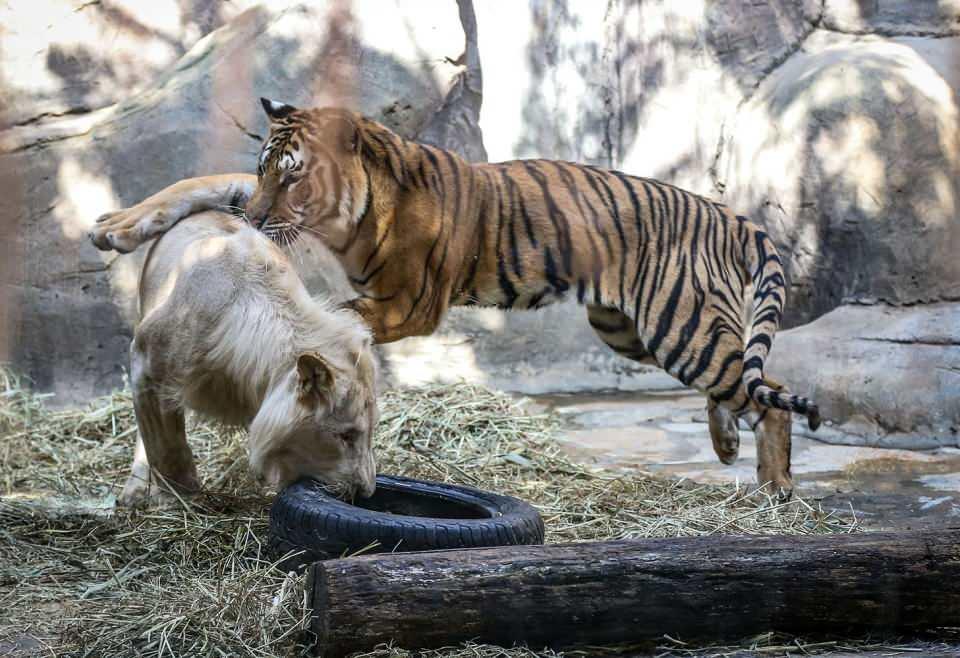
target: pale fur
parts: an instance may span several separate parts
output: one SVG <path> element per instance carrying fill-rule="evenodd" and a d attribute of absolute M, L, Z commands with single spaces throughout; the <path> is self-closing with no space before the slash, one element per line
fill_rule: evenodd
<path fill-rule="evenodd" d="M 131 380 L 141 435 L 132 473 L 124 492 L 123 501 L 132 504 L 154 493 L 158 478 L 182 491 L 196 490 L 200 483 L 181 425 L 185 407 L 223 422 L 248 427 L 251 469 L 271 485 L 279 488 L 302 476 L 314 476 L 352 492 L 373 493 L 375 470 L 370 437 L 376 421 L 375 387 L 376 371 L 369 332 L 356 313 L 336 309 L 327 301 L 312 298 L 284 253 L 260 233 L 233 216 L 217 212 L 205 212 L 178 223 L 153 246 L 144 265 L 140 283 L 140 318 L 131 347 Z"/>

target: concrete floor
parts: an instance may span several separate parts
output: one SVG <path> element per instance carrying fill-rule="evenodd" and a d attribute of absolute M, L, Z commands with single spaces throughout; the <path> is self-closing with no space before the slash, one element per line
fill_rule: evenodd
<path fill-rule="evenodd" d="M 639 469 L 707 482 L 756 482 L 756 445 L 752 431 L 742 428 L 740 458 L 733 466 L 724 465 L 715 457 L 707 429 L 704 398 L 696 393 L 667 391 L 663 392 L 536 396 L 536 403 L 559 413 L 566 421 L 567 429 L 560 438 L 567 453 L 576 459 L 617 469 Z M 799 436 L 793 437 L 792 470 L 798 495 L 822 501 L 823 508 L 849 510 L 852 505 L 864 527 L 871 529 L 908 528 L 947 522 L 960 525 L 960 448 L 917 451 L 832 445 Z"/>

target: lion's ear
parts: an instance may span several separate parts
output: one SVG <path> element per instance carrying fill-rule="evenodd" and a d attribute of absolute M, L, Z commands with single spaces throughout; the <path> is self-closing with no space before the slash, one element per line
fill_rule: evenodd
<path fill-rule="evenodd" d="M 305 403 L 313 406 L 330 401 L 335 379 L 334 371 L 328 362 L 317 353 L 304 353 L 297 358 L 298 388 L 298 398 Z"/>
<path fill-rule="evenodd" d="M 267 115 L 271 122 L 282 120 L 298 109 L 291 105 L 271 100 L 261 97 L 260 101 Z"/>

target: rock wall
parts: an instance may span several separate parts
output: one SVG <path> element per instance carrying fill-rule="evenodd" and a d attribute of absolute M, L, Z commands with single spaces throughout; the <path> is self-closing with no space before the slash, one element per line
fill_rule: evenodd
<path fill-rule="evenodd" d="M 960 1 L 774 0 L 762 3 L 694 0 L 690 2 L 532 3 L 530 10 L 491 2 L 480 6 L 481 48 L 488 81 L 481 121 L 492 160 L 537 155 L 594 162 L 661 179 L 722 200 L 766 226 L 786 256 L 791 285 L 789 324 L 805 323 L 847 300 L 912 303 L 956 298 L 960 274 L 957 204 L 960 193 L 957 91 L 960 86 Z M 512 25 L 504 43 L 485 48 L 484 25 Z"/>
<path fill-rule="evenodd" d="M 734 0 L 478 3 L 479 45 L 486 83 L 480 122 L 491 161 L 534 156 L 586 161 L 668 181 L 723 201 L 767 227 L 784 257 L 790 281 L 786 326 L 804 324 L 836 308 L 835 322 L 858 323 L 927 312 L 922 305 L 960 301 L 960 196 L 958 91 L 960 87 L 960 3 L 956 0 L 775 0 L 749 3 Z M 612 356 L 595 338 L 580 309 L 568 303 L 533 314 L 453 314 L 443 344 L 409 345 L 406 372 L 412 379 L 467 376 L 528 392 L 677 385 L 670 379 Z M 851 379 L 819 376 L 846 368 L 871 373 L 872 342 L 839 333 L 830 354 L 844 356 L 828 365 L 819 358 L 824 344 L 800 338 L 827 326 L 816 324 L 783 334 L 776 344 L 798 345 L 799 352 L 775 348 L 772 366 L 800 393 L 814 394 L 837 425 L 852 423 L 851 441 L 913 444 L 951 443 L 960 415 L 946 400 L 960 398 L 960 380 L 949 369 L 921 378 L 859 380 L 865 391 L 848 399 Z M 898 347 L 897 364 L 930 364 L 930 347 L 921 342 Z M 905 386 L 912 389 L 910 400 L 936 401 L 904 415 L 903 406 L 886 404 Z M 940 328 L 947 340 L 960 341 L 960 326 L 955 321 Z M 861 308 L 872 303 L 879 306 L 872 316 Z M 438 355 L 431 361 L 416 357 L 425 352 Z M 869 402 L 869 411 L 855 409 L 859 401 Z M 875 431 L 860 431 L 866 417 Z"/>
<path fill-rule="evenodd" d="M 136 23 L 144 12 L 124 13 L 123 4 L 104 0 L 98 3 L 52 2 L 71 22 L 67 33 L 51 33 L 44 53 L 26 58 L 24 44 L 3 52 L 4 131 L 0 132 L 0 214 L 3 242 L 0 361 L 9 360 L 41 389 L 55 391 L 62 402 L 79 400 L 122 384 L 141 254 L 122 256 L 97 252 L 85 238 L 86 229 L 101 212 L 129 205 L 181 178 L 218 172 L 255 171 L 255 160 L 267 128 L 257 97 L 266 96 L 305 106 L 335 102 L 351 104 L 408 136 L 432 140 L 475 159 L 485 157 L 477 123 L 479 65 L 470 4 L 402 2 L 275 2 L 203 20 L 205 3 L 182 3 L 202 15 L 182 14 L 180 42 L 170 32 Z M 344 294 L 345 281 L 329 254 L 316 246 L 304 257 L 316 259 L 322 287 Z M 57 87 L 50 82 L 59 70 L 57 51 L 76 54 L 73 83 Z M 14 3 L 10 24 L 20 31 L 30 29 L 22 3 Z M 137 52 L 163 51 L 137 68 Z M 74 47 L 75 31 L 89 52 L 89 58 Z M 113 32 L 121 35 L 112 46 L 102 43 Z M 98 73 L 84 65 L 96 55 Z M 106 72 L 127 71 L 115 81 Z"/>
<path fill-rule="evenodd" d="M 960 300 L 960 170 L 960 0 L 723 0 L 497 1 L 384 1 L 265 2 L 185 0 L 75 2 L 51 0 L 42 19 L 12 2 L 0 9 L 0 218 L 0 321 L 0 360 L 10 359 L 41 387 L 72 401 L 119 384 L 124 364 L 138 259 L 99 254 L 81 237 L 95 215 L 134 202 L 183 176 L 252 168 L 265 127 L 255 99 L 259 94 L 297 103 L 348 102 L 410 136 L 453 148 L 473 160 L 538 156 L 587 161 L 665 180 L 724 201 L 765 226 L 782 250 L 791 282 L 787 325 L 824 320 L 783 334 L 780 341 L 798 350 L 775 350 L 773 365 L 798 392 L 814 393 L 837 424 L 880 428 L 865 437 L 929 435 L 947 443 L 958 412 L 941 401 L 960 398 L 960 382 L 948 368 L 935 378 L 908 380 L 919 397 L 938 401 L 929 414 L 910 415 L 867 397 L 869 422 L 849 403 L 850 379 L 818 376 L 817 361 L 795 355 L 825 349 L 851 369 L 876 356 L 874 343 L 836 328 L 943 308 L 944 340 L 959 340 L 952 306 Z M 581 310 L 568 303 L 534 313 L 455 310 L 437 336 L 404 340 L 383 350 L 396 380 L 405 383 L 465 379 L 528 392 L 676 387 L 663 373 L 617 358 L 594 337 Z M 344 293 L 344 283 L 323 249 L 313 249 L 320 286 Z M 897 363 L 930 364 L 928 344 L 897 347 Z"/>
<path fill-rule="evenodd" d="M 818 401 L 830 423 L 810 436 L 825 441 L 874 446 L 929 449 L 944 446 L 960 447 L 960 396 L 957 391 L 960 378 L 960 303 L 939 303 L 908 307 L 896 307 L 885 305 L 843 305 L 808 324 L 783 333 L 775 343 L 769 371 L 772 376 L 793 385 Z M 796 426 L 803 433 L 806 428 L 802 422 Z"/>

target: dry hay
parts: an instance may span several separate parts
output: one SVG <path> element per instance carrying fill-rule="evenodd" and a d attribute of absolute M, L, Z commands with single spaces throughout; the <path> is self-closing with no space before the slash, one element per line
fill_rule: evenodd
<path fill-rule="evenodd" d="M 188 433 L 207 491 L 175 508 L 132 512 L 114 508 L 113 497 L 126 478 L 136 429 L 129 396 L 125 391 L 96 400 L 88 408 L 52 411 L 7 373 L 0 378 L 0 534 L 0 652 L 17 641 L 33 647 L 27 654 L 78 656 L 299 656 L 304 597 L 301 578 L 275 570 L 264 550 L 269 498 L 258 493 L 248 474 L 242 434 L 195 422 Z M 851 516 L 834 516 L 800 499 L 782 505 L 742 487 L 700 485 L 637 473 L 626 477 L 594 470 L 566 459 L 551 439 L 559 424 L 552 416 L 527 414 L 514 398 L 478 386 L 456 385 L 388 391 L 381 400 L 382 417 L 377 438 L 379 467 L 382 472 L 470 484 L 526 498 L 543 512 L 550 542 L 619 538 L 737 533 L 809 534 L 852 531 L 857 523 Z M 530 656 L 529 650 L 466 644 L 424 656 Z M 384 646 L 367 655 L 389 657 L 410 655 Z M 665 639 L 665 650 L 689 650 Z M 771 647 L 781 640 L 771 637 L 758 644 Z"/>

